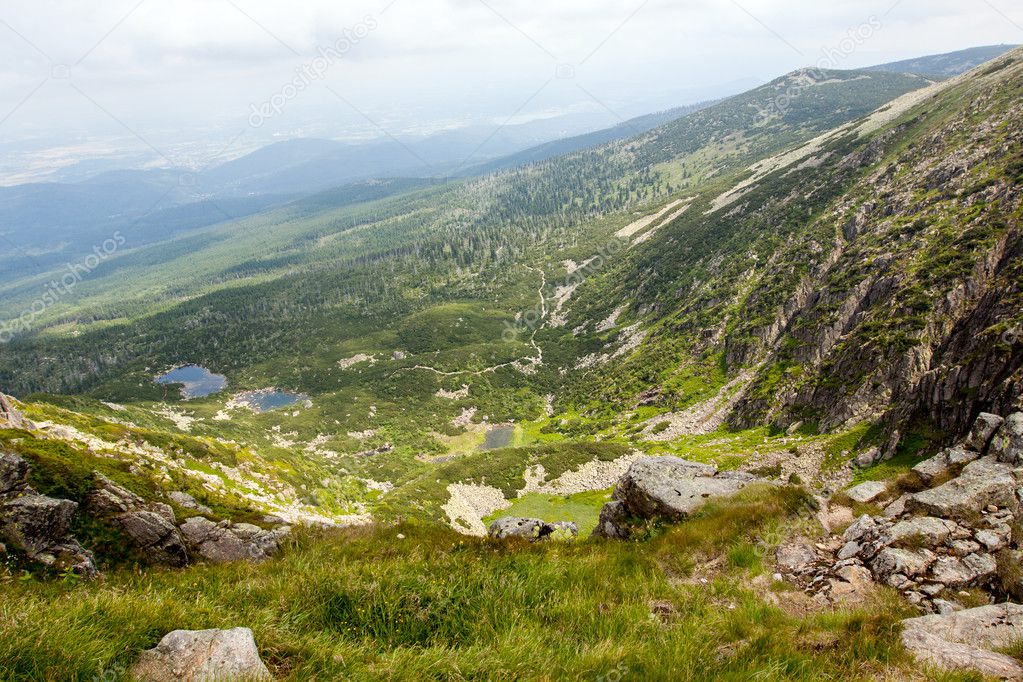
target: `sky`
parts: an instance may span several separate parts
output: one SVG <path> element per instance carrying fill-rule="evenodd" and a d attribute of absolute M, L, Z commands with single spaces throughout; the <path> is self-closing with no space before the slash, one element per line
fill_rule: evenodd
<path fill-rule="evenodd" d="M 0 5 L 0 156 L 29 176 L 78 159 L 119 156 L 125 164 L 193 165 L 233 156 L 271 141 L 299 137 L 351 139 L 422 134 L 469 125 L 493 127 L 564 115 L 615 120 L 742 91 L 799 67 L 813 65 L 848 68 L 990 44 L 1023 42 L 1023 3 L 1014 0 L 550 0 L 106 0 L 4 0 Z"/>

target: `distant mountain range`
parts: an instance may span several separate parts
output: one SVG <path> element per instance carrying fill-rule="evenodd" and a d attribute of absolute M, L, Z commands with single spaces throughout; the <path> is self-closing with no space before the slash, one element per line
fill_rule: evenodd
<path fill-rule="evenodd" d="M 863 70 L 873 71 L 903 73 L 910 73 L 938 79 L 945 79 L 958 75 L 1008 52 L 1018 45 L 997 45 L 976 47 L 944 54 L 926 56 L 869 67 Z"/>
<path fill-rule="evenodd" d="M 245 217 L 329 189 L 351 184 L 354 195 L 359 195 L 358 184 L 373 178 L 440 178 L 480 175 L 537 162 L 644 133 L 710 105 L 701 103 L 646 115 L 586 134 L 565 136 L 567 131 L 583 129 L 607 118 L 584 114 L 564 116 L 494 129 L 481 126 L 443 132 L 416 139 L 381 138 L 364 144 L 315 139 L 297 139 L 272 144 L 242 157 L 197 173 L 186 169 L 122 170 L 105 172 L 80 182 L 24 184 L 0 189 L 0 282 L 8 282 L 73 261 L 118 230 L 129 234 L 132 248 L 232 219 Z M 933 79 L 954 76 L 1009 50 L 1011 46 L 990 46 L 871 67 L 866 71 L 921 74 Z"/>

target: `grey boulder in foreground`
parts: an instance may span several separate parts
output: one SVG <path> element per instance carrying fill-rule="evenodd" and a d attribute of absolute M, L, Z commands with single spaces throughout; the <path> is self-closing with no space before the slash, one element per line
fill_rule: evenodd
<path fill-rule="evenodd" d="M 930 615 L 903 621 L 902 643 L 921 662 L 944 670 L 973 670 L 990 677 L 1013 680 L 1023 680 L 1023 666 L 1015 658 L 991 650 L 1012 645 L 1023 637 L 1023 605 L 1007 603 L 991 605 L 943 615 Z"/>
<path fill-rule="evenodd" d="M 261 659 L 251 630 L 247 628 L 235 628 L 228 630 L 215 629 L 196 631 L 176 630 L 167 634 L 155 648 L 144 652 L 130 672 L 130 677 L 148 682 L 210 682 L 228 680 L 270 680 L 271 674 Z"/>
<path fill-rule="evenodd" d="M 659 457 L 643 457 L 633 462 L 616 487 L 613 496 L 613 501 L 605 505 L 601 512 L 600 521 L 593 534 L 598 537 L 625 538 L 629 536 L 628 523 L 630 518 L 681 520 L 713 498 L 733 495 L 758 479 L 751 475 L 738 472 L 720 472 L 713 466 L 670 456 Z"/>

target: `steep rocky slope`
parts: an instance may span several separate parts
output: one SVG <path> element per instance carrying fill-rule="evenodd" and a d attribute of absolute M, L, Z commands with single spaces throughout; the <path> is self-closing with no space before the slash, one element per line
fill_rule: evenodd
<path fill-rule="evenodd" d="M 570 328 L 605 316 L 617 298 L 648 331 L 636 354 L 597 375 L 584 370 L 578 395 L 590 392 L 623 405 L 654 380 L 654 402 L 672 404 L 672 379 L 689 368 L 716 365 L 725 369 L 727 421 L 738 428 L 770 422 L 784 428 L 803 422 L 825 431 L 881 420 L 889 438 L 885 454 L 891 454 L 906 423 L 953 438 L 963 433 L 980 410 L 1007 412 L 1018 406 L 1023 387 L 1021 230 L 1023 147 L 1023 53 L 1016 51 L 970 73 L 901 98 L 864 119 L 836 128 L 807 144 L 761 162 L 689 199 L 689 209 L 631 252 L 609 277 L 580 290 L 567 323 Z"/>

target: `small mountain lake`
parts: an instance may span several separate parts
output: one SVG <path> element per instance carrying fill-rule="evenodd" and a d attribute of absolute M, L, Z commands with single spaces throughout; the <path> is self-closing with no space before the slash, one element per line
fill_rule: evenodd
<path fill-rule="evenodd" d="M 308 398 L 303 394 L 275 389 L 263 389 L 254 391 L 248 391 L 234 398 L 237 403 L 245 405 L 256 412 L 266 412 L 290 406 Z"/>
<path fill-rule="evenodd" d="M 181 394 L 185 399 L 202 398 L 222 391 L 227 385 L 227 380 L 225 376 L 213 373 L 203 367 L 196 365 L 186 365 L 173 370 L 155 379 L 156 383 L 164 385 L 182 384 Z"/>
<path fill-rule="evenodd" d="M 515 431 L 515 427 L 511 425 L 504 425 L 500 426 L 491 427 L 487 432 L 485 440 L 482 446 L 482 450 L 493 450 L 508 447 L 511 443 Z"/>

